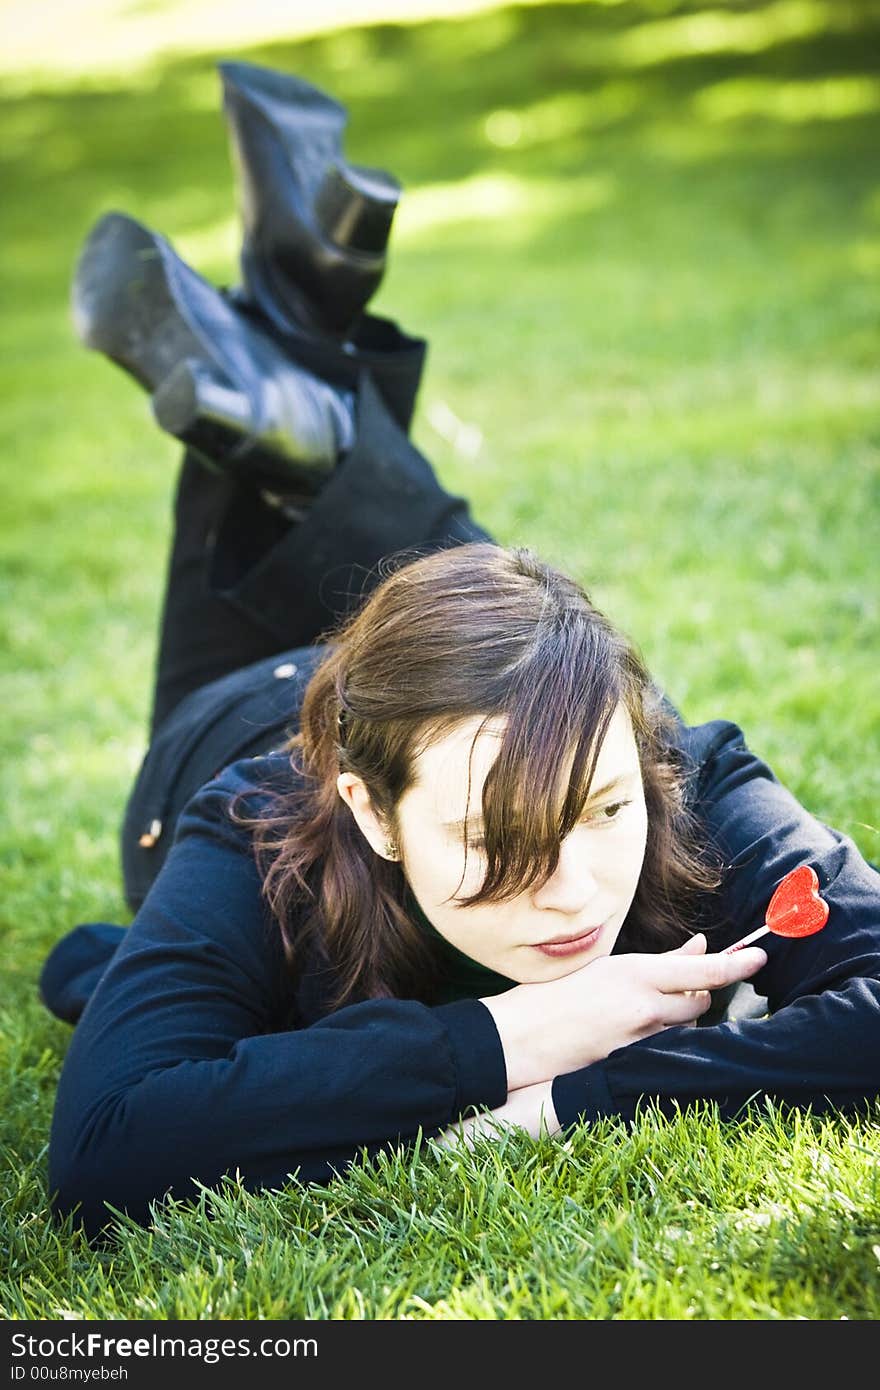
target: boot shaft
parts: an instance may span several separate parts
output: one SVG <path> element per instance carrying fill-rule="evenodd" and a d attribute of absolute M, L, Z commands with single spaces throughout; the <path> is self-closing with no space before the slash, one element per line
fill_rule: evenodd
<path fill-rule="evenodd" d="M 264 316 L 282 331 L 297 328 L 348 338 L 384 275 L 388 240 L 401 188 L 389 173 L 349 163 L 342 152 L 342 138 L 348 117 L 343 106 L 302 79 L 245 62 L 219 63 L 244 231 L 241 265 L 245 293 Z"/>

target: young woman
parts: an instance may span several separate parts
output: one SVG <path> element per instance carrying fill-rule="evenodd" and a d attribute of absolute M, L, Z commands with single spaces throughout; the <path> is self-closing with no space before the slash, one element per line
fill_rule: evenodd
<path fill-rule="evenodd" d="M 634 648 L 593 606 L 580 585 L 524 548 L 496 546 L 406 438 L 424 346 L 366 315 L 345 347 L 270 331 L 259 314 L 216 297 L 152 234 L 118 221 L 94 238 L 79 275 L 82 332 L 157 394 L 180 437 L 200 436 L 182 467 L 158 661 L 151 742 L 123 826 L 123 865 L 132 926 L 81 925 L 54 947 L 40 980 L 47 1006 L 76 1025 L 59 1084 L 48 1159 L 54 1210 L 76 1213 L 92 1236 L 111 1220 L 108 1203 L 148 1222 L 150 1202 L 238 1173 L 249 1189 L 330 1178 L 361 1155 L 430 1135 L 444 1145 L 517 1123 L 536 1135 L 655 1102 L 666 1112 L 713 1100 L 726 1118 L 761 1096 L 816 1109 L 864 1104 L 876 1097 L 880 1072 L 880 878 L 847 838 L 815 820 L 747 747 L 737 725 L 721 720 L 689 728 L 651 680 Z M 801 863 L 814 867 L 831 916 L 820 934 L 723 955 L 724 948 L 760 925 L 779 879 Z M 235 445 L 230 413 L 204 407 L 235 387 L 254 419 L 253 401 L 285 403 L 261 456 Z M 143 270 L 145 236 L 153 259 L 136 323 L 121 310 L 129 257 Z M 761 997 L 758 1010 L 726 1010 L 732 988 L 750 979 Z M 297 460 L 285 493 L 283 466 L 266 473 L 265 458 Z M 240 361 L 260 366 L 248 382 L 234 377 Z M 102 306 L 87 290 L 100 279 Z"/>

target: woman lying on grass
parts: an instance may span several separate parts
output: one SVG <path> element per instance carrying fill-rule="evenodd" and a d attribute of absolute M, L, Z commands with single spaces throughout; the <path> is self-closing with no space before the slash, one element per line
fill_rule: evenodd
<path fill-rule="evenodd" d="M 737 725 L 721 720 L 690 728 L 654 685 L 632 645 L 597 611 L 579 585 L 525 548 L 496 546 L 406 439 L 424 347 L 381 320 L 360 316 L 346 347 L 291 320 L 282 334 L 255 288 L 245 313 L 183 265 L 163 239 L 120 217 L 103 220 L 84 252 L 76 284 L 80 331 L 151 390 L 162 423 L 191 445 L 182 470 L 156 680 L 152 742 L 126 812 L 122 855 L 132 926 L 81 925 L 55 946 L 40 979 L 47 1006 L 76 1025 L 58 1090 L 50 1143 L 50 1184 L 57 1213 L 75 1212 L 92 1236 L 120 1209 L 146 1223 L 151 1202 L 238 1173 L 249 1190 L 330 1178 L 361 1155 L 430 1135 L 444 1145 L 519 1124 L 535 1136 L 612 1114 L 631 1119 L 643 1099 L 670 1113 L 709 1100 L 728 1118 L 759 1097 L 821 1110 L 862 1105 L 876 1098 L 880 1073 L 880 878 L 848 838 L 816 821 L 749 750 Z M 782 876 L 803 863 L 814 868 L 831 916 L 823 932 L 724 955 L 723 949 L 758 926 Z M 762 998 L 758 1010 L 725 1012 L 732 988 L 749 979 Z"/>

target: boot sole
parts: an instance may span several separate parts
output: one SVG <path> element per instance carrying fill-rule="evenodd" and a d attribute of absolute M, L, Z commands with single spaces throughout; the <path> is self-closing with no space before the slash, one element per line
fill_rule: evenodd
<path fill-rule="evenodd" d="M 87 346 L 105 354 L 137 379 L 151 393 L 184 357 L 206 357 L 206 347 L 181 314 L 169 284 L 168 270 L 158 238 L 137 222 L 121 214 L 110 213 L 101 219 L 89 236 L 81 253 L 73 281 L 72 302 L 74 324 L 78 337 Z"/>

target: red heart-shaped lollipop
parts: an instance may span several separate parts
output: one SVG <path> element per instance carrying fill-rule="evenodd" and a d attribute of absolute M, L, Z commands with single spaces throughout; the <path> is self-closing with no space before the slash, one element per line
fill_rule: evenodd
<path fill-rule="evenodd" d="M 722 954 L 733 953 L 753 943 L 769 932 L 788 938 L 800 938 L 816 933 L 825 926 L 829 915 L 829 905 L 818 894 L 818 876 L 810 865 L 801 865 L 787 874 L 780 882 L 773 894 L 765 916 L 765 925 L 727 948 Z"/>
<path fill-rule="evenodd" d="M 829 906 L 818 894 L 818 877 L 810 865 L 801 865 L 785 876 L 776 889 L 769 904 L 765 917 L 766 926 L 775 934 L 789 938 L 805 937 L 822 929 L 828 920 Z"/>

